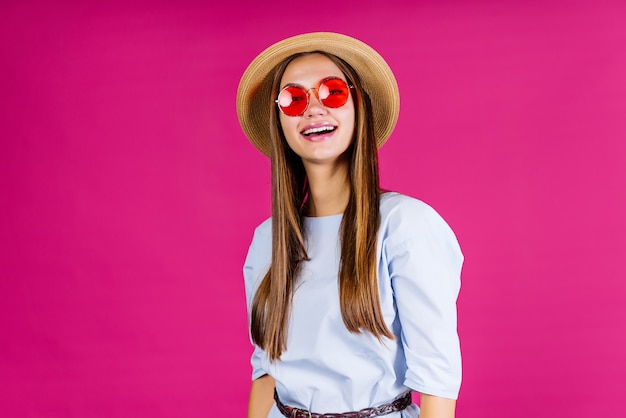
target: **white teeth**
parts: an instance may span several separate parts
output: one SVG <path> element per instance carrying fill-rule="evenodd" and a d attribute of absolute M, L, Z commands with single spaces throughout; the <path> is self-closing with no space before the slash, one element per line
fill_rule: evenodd
<path fill-rule="evenodd" d="M 333 126 L 327 125 L 308 129 L 302 132 L 303 135 L 307 135 L 318 134 L 324 132 L 330 132 L 335 130 L 335 126 Z"/>

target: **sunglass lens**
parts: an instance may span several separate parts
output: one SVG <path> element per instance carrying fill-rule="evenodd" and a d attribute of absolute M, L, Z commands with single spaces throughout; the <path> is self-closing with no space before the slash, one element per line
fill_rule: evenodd
<path fill-rule="evenodd" d="M 308 100 L 307 93 L 303 88 L 296 86 L 286 86 L 280 93 L 278 97 L 278 104 L 283 113 L 289 116 L 298 116 L 304 113 L 306 109 Z"/>
<path fill-rule="evenodd" d="M 349 95 L 349 89 L 346 83 L 342 79 L 336 78 L 330 78 L 321 83 L 318 92 L 319 98 L 323 105 L 332 108 L 337 108 L 342 106 L 347 102 Z"/>

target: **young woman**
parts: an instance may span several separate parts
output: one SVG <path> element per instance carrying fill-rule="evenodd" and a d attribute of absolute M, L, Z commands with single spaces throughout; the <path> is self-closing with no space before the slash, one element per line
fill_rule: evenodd
<path fill-rule="evenodd" d="M 310 33 L 286 39 L 265 50 L 249 65 L 240 82 L 237 99 L 238 116 L 245 134 L 260 151 L 272 158 L 272 217 L 256 228 L 244 268 L 251 336 L 254 346 L 248 417 L 398 417 L 444 418 L 453 417 L 461 379 L 461 360 L 456 325 L 456 307 L 463 257 L 452 230 L 432 208 L 417 199 L 379 189 L 377 150 L 390 136 L 399 114 L 399 95 L 395 78 L 384 59 L 368 45 L 348 36 L 331 33 Z M 411 391 L 420 392 L 420 408 L 411 402 Z"/>

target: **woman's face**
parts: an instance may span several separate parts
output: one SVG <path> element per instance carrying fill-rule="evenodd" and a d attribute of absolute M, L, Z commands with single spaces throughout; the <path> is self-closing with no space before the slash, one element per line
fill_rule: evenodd
<path fill-rule="evenodd" d="M 336 108 L 328 108 L 321 104 L 313 90 L 309 90 L 309 106 L 301 116 L 288 116 L 278 111 L 283 132 L 288 144 L 293 151 L 302 158 L 305 167 L 310 164 L 319 164 L 336 163 L 349 147 L 353 137 L 355 122 L 355 107 L 351 96 L 343 106 Z M 337 77 L 346 80 L 341 70 L 327 57 L 321 54 L 311 54 L 294 59 L 286 68 L 281 80 L 280 89 L 289 84 L 297 84 L 309 89 L 317 87 L 320 81 L 328 77 Z"/>

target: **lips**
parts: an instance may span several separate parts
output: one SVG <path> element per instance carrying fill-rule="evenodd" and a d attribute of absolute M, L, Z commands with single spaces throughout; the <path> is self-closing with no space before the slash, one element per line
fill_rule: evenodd
<path fill-rule="evenodd" d="M 338 127 L 328 123 L 317 123 L 315 124 L 311 124 L 306 126 L 300 133 L 306 138 L 312 140 L 319 139 L 333 133 Z"/>

